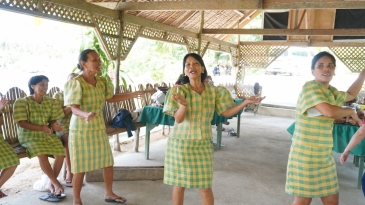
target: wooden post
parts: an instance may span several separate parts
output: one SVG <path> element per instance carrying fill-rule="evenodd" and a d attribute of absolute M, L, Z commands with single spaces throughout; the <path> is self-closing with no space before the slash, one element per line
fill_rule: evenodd
<path fill-rule="evenodd" d="M 121 62 L 121 44 L 123 40 L 124 22 L 124 11 L 119 12 L 120 16 L 119 17 L 120 26 L 119 31 L 119 37 L 117 43 L 117 45 L 116 60 L 114 61 L 115 65 L 115 70 L 114 77 L 115 75 L 114 83 L 115 87 L 114 89 L 114 93 L 119 93 L 119 74 Z M 114 142 L 114 151 L 120 151 L 119 135 L 118 134 L 113 136 Z"/>
<path fill-rule="evenodd" d="M 201 14 L 200 25 L 200 26 L 198 38 L 198 54 L 201 55 L 202 55 L 201 49 L 202 33 L 203 28 L 204 24 L 204 10 L 200 11 Z"/>

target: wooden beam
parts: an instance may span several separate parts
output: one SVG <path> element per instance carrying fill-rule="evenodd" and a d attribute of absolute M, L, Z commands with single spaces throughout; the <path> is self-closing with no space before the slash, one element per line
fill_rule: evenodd
<path fill-rule="evenodd" d="M 346 1 L 342 0 L 314 1 L 310 1 L 294 0 L 285 2 L 277 0 L 266 1 L 258 0 L 232 0 L 228 1 L 214 0 L 208 0 L 194 1 L 188 0 L 190 1 L 170 1 L 148 2 L 120 2 L 117 7 L 118 10 L 186 10 L 255 10 L 268 9 L 272 10 L 291 9 L 334 9 L 338 8 L 345 9 L 364 9 L 365 5 L 364 1 L 358 0 L 348 0 Z"/>
<path fill-rule="evenodd" d="M 145 26 L 145 27 L 164 31 L 177 34 L 188 37 L 196 38 L 197 40 L 198 36 L 198 33 L 192 32 L 182 29 L 177 28 L 173 26 L 167 25 L 150 20 L 139 17 L 134 16 L 129 14 L 125 14 L 124 17 L 124 21 L 127 22 L 138 25 Z M 202 36 L 202 40 L 203 40 L 215 43 L 222 45 L 236 48 L 238 46 L 235 44 L 223 41 L 213 38 L 205 36 Z"/>
<path fill-rule="evenodd" d="M 249 11 L 246 15 L 241 18 L 239 23 L 238 28 L 242 28 L 248 24 L 250 22 L 263 11 L 259 10 L 256 10 L 254 11 Z M 227 41 L 231 38 L 233 34 L 229 34 L 231 35 L 225 35 L 222 40 L 222 37 L 221 40 L 226 41 Z"/>
<path fill-rule="evenodd" d="M 240 42 L 240 45 L 261 45 L 280 46 L 292 46 L 311 47 L 327 47 L 331 46 L 348 47 L 365 47 L 365 41 L 360 42 L 346 41 L 337 42 L 327 41 L 262 41 L 258 42 Z"/>
<path fill-rule="evenodd" d="M 244 34 L 249 35 L 247 34 L 264 35 L 309 35 L 328 36 L 332 35 L 337 36 L 365 36 L 365 29 L 203 29 L 203 34 Z"/>

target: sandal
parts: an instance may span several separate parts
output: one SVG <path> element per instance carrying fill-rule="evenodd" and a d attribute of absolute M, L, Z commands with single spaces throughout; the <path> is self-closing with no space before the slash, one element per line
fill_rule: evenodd
<path fill-rule="evenodd" d="M 116 203 L 121 203 L 121 204 L 126 202 L 128 200 L 126 198 L 120 197 L 116 197 L 118 198 L 110 199 L 105 199 L 105 202 Z"/>
<path fill-rule="evenodd" d="M 0 190 L 0 199 L 5 197 L 7 196 L 9 195 L 7 195 Z"/>
<path fill-rule="evenodd" d="M 72 181 L 70 181 L 66 180 L 65 183 L 66 187 L 73 187 Z"/>

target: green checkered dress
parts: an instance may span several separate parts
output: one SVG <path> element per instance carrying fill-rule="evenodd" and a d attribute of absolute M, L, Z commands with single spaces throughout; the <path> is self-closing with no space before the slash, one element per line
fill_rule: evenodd
<path fill-rule="evenodd" d="M 63 111 L 60 106 L 58 102 L 54 99 L 47 96 L 43 96 L 43 100 L 40 104 L 32 99 L 29 95 L 28 97 L 22 98 L 17 99 L 14 105 L 14 121 L 17 122 L 24 120 L 36 125 L 43 125 L 53 120 L 61 119 L 64 115 Z M 55 134 L 47 135 L 42 131 L 35 131 L 19 127 L 18 128 L 18 138 L 21 145 L 27 149 L 27 156 L 30 158 L 41 155 L 45 155 L 64 156 L 65 154 L 63 146 L 61 141 Z"/>
<path fill-rule="evenodd" d="M 4 170 L 5 169 L 19 164 L 19 159 L 17 155 L 12 148 L 4 139 L 2 134 L 0 134 L 0 151 L 1 155 L 0 160 L 0 170 Z"/>
<path fill-rule="evenodd" d="M 303 87 L 297 103 L 296 114 L 296 124 L 288 160 L 287 171 L 286 186 L 285 190 L 289 195 L 311 198 L 317 198 L 337 194 L 339 190 L 336 167 L 332 151 L 333 143 L 333 138 L 332 133 L 334 119 L 322 116 L 308 117 L 307 110 L 321 103 L 328 103 L 332 105 L 341 106 L 347 98 L 347 92 L 340 92 L 332 86 L 326 87 L 320 83 L 315 81 L 308 81 Z"/>
<path fill-rule="evenodd" d="M 63 125 L 63 131 L 59 132 L 56 132 L 56 134 L 58 137 L 62 137 L 64 134 L 69 133 L 69 127 L 72 114 L 72 112 L 68 113 L 70 114 L 65 115 L 62 119 L 58 120 L 58 122 L 62 127 Z M 62 92 L 56 92 L 53 97 L 58 101 L 62 108 L 64 108 L 64 93 Z"/>
<path fill-rule="evenodd" d="M 73 105 L 80 105 L 81 110 L 88 112 L 94 112 L 98 115 L 92 119 L 89 123 L 86 123 L 85 119 L 80 118 L 75 115 L 72 115 L 70 124 L 69 141 L 70 156 L 72 173 L 82 173 L 106 167 L 112 166 L 114 162 L 110 145 L 105 129 L 105 123 L 103 117 L 102 109 L 105 103 L 105 100 L 111 98 L 113 95 L 112 91 L 108 86 L 104 78 L 95 76 L 97 82 L 95 87 L 87 83 L 81 76 L 78 76 L 70 80 L 66 83 L 64 91 L 65 97 L 64 106 Z"/>
<path fill-rule="evenodd" d="M 188 106 L 184 121 L 180 123 L 176 122 L 168 138 L 164 169 L 164 183 L 175 186 L 190 188 L 211 188 L 213 175 L 213 152 L 211 122 L 215 109 L 220 114 L 230 107 L 234 106 L 235 104 L 228 90 L 223 87 L 215 87 L 211 85 L 205 85 L 205 89 L 201 95 L 192 90 L 189 83 L 171 88 L 167 94 L 164 106 L 164 113 L 173 116 L 179 106 L 170 93 L 176 93 L 178 88 L 178 92 L 187 98 Z"/>

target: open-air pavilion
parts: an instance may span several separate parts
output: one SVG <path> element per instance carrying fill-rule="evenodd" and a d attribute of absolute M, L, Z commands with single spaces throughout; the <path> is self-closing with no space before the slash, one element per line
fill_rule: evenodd
<path fill-rule="evenodd" d="M 361 0 L 357 1 L 345 0 L 306 1 L 270 0 L 244 0 L 220 1 L 216 0 L 196 1 L 99 1 L 89 0 L 85 1 L 67 0 L 0 0 L 0 9 L 94 28 L 109 58 L 115 61 L 117 69 L 115 77 L 118 86 L 120 62 L 128 57 L 129 52 L 139 37 L 185 45 L 188 52 L 194 52 L 204 56 L 207 49 L 225 52 L 231 54 L 232 64 L 239 69 L 235 83 L 244 84 L 245 67 L 256 68 L 265 68 L 290 46 L 321 47 L 327 47 L 353 72 L 358 72 L 365 67 L 364 55 L 365 37 L 365 2 Z M 235 187 L 234 195 L 220 194 L 221 198 L 217 197 L 217 204 L 286 204 L 291 201 L 290 197 L 281 193 L 277 195 L 286 197 L 276 197 L 274 192 L 281 191 L 273 185 L 264 186 L 264 181 L 256 181 L 255 177 L 262 177 L 271 173 L 260 172 L 261 176 L 251 176 L 234 185 L 235 179 L 226 180 Z M 361 204 L 363 199 L 359 190 L 355 188 L 357 176 L 357 169 L 341 168 L 343 180 L 340 185 L 352 191 L 346 191 L 340 204 Z M 290 144 L 289 140 L 283 143 L 284 151 L 278 151 L 266 144 L 262 147 L 258 144 L 251 144 L 251 148 L 260 147 L 261 152 L 277 152 L 277 157 L 286 158 L 280 161 L 280 168 L 274 163 L 267 164 L 277 173 L 285 172 L 285 163 Z M 169 190 L 159 193 L 154 190 L 153 195 L 148 195 L 152 202 L 127 202 L 131 204 L 163 204 L 159 199 L 166 197 L 165 204 L 169 204 Z M 217 166 L 219 176 L 216 180 L 223 180 L 229 174 L 240 177 L 234 172 L 238 170 L 245 171 L 245 166 L 227 169 L 223 166 Z M 258 15 L 263 15 L 264 23 L 261 29 L 243 29 L 247 24 Z M 233 158 L 238 153 L 228 153 L 227 157 L 233 157 L 231 161 L 226 162 L 228 167 L 248 159 L 249 166 L 256 164 L 245 157 Z M 240 40 L 240 35 L 263 35 L 262 40 L 257 42 L 244 42 Z M 137 192 L 140 186 L 152 188 L 156 186 L 160 188 L 162 184 L 148 184 L 143 182 L 136 186 L 129 181 L 127 185 Z M 252 158 L 263 163 L 267 159 L 274 162 L 276 158 L 254 152 L 258 155 Z M 252 195 L 243 194 L 245 198 L 253 197 L 257 200 L 229 200 L 239 198 L 240 190 L 244 192 L 252 188 Z M 186 203 L 191 204 L 199 203 L 193 197 L 198 197 L 193 193 Z M 283 174 L 269 183 L 282 184 Z M 279 126 L 281 130 L 291 123 L 283 119 L 269 118 L 273 120 L 281 120 L 287 123 Z M 9 197 L 5 204 L 16 204 L 20 201 Z M 260 132 L 256 137 L 271 135 L 271 129 L 266 128 L 267 133 Z M 102 204 L 95 201 L 97 196 L 91 196 L 89 204 Z M 216 182 L 228 192 L 230 184 L 220 184 Z M 277 138 L 279 142 L 283 142 L 289 135 L 282 138 Z M 255 120 L 257 124 L 263 123 L 258 121 L 265 118 L 259 117 Z M 247 129 L 245 134 L 249 135 L 248 131 L 255 132 L 255 129 Z M 223 163 L 225 158 L 219 158 L 216 162 Z M 263 196 L 261 201 L 256 201 L 267 192 L 269 196 Z M 70 204 L 70 199 L 59 204 Z M 250 181 L 250 185 L 243 185 L 246 180 Z M 38 199 L 30 204 L 40 204 Z M 23 191 L 22 201 L 27 200 Z M 257 165 L 257 169 L 268 169 Z M 143 197 L 143 193 L 132 197 Z M 248 172 L 256 171 L 247 167 Z M 87 194 L 92 194 L 93 190 L 88 190 Z M 285 132 L 277 132 L 283 136 Z M 354 176 L 346 176 L 347 172 Z M 152 199 L 156 194 L 158 199 Z M 249 155 L 249 151 L 242 154 Z M 276 126 L 273 122 L 271 128 Z M 239 152 L 239 147 L 234 151 Z M 122 184 L 116 184 L 122 188 Z M 269 139 L 275 141 L 274 137 Z M 248 120 L 244 122 L 250 124 Z"/>

